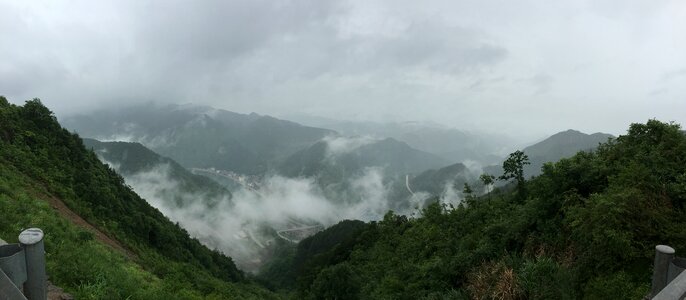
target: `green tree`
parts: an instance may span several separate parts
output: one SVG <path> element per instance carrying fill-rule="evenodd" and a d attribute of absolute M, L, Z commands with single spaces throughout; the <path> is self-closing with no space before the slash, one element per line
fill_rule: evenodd
<path fill-rule="evenodd" d="M 356 274 L 355 270 L 346 263 L 341 263 L 324 269 L 320 272 L 311 287 L 311 299 L 358 299 L 360 291 L 360 280 Z"/>
<path fill-rule="evenodd" d="M 466 195 L 472 195 L 473 191 L 471 187 L 468 183 L 464 183 L 463 188 L 463 193 Z"/>
<path fill-rule="evenodd" d="M 505 189 L 486 197 L 490 201 L 477 201 L 449 210 L 434 202 L 424 209 L 419 217 L 411 218 L 388 213 L 383 221 L 370 223 L 365 229 L 343 243 L 327 243 L 325 248 L 301 263 L 309 268 L 307 284 L 299 285 L 298 295 L 309 295 L 317 299 L 342 299 L 351 293 L 365 299 L 502 299 L 638 299 L 647 294 L 650 288 L 650 272 L 656 244 L 667 244 L 677 249 L 686 249 L 686 140 L 686 136 L 678 125 L 651 120 L 644 124 L 632 124 L 627 134 L 607 142 L 591 152 L 583 151 L 554 163 L 545 164 L 540 175 L 524 181 L 522 169 L 527 161 L 523 153 L 515 153 L 510 157 L 508 180 L 520 179 L 526 186 L 526 202 L 519 202 L 521 191 Z M 335 230 L 327 229 L 318 237 L 326 240 Z M 481 176 L 488 182 L 495 177 Z"/>
<path fill-rule="evenodd" d="M 485 189 L 485 193 L 489 193 L 491 190 L 492 185 L 493 185 L 496 178 L 496 177 L 490 174 L 486 173 L 480 175 L 480 179 L 484 185 Z"/>
<path fill-rule="evenodd" d="M 502 169 L 504 173 L 498 178 L 501 180 L 507 180 L 514 179 L 517 183 L 517 187 L 519 194 L 520 199 L 524 199 L 522 198 L 525 197 L 525 183 L 524 172 L 523 167 L 530 164 L 528 156 L 521 150 L 517 150 L 509 155 L 509 156 L 503 163 Z"/>

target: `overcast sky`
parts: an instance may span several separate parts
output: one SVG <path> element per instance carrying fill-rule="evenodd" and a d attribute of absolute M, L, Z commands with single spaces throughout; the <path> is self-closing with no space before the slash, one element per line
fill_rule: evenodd
<path fill-rule="evenodd" d="M 266 1 L 260 0 L 218 1 L 46 1 L 0 0 L 0 92 L 16 104 L 37 96 L 60 116 L 94 109 L 144 101 L 205 104 L 234 111 L 276 115 L 307 114 L 341 119 L 391 121 L 431 121 L 461 128 L 533 136 L 574 128 L 587 132 L 623 133 L 630 122 L 645 122 L 649 117 L 686 124 L 686 1 L 605 0 L 573 1 L 424 1 L 323 1 Z"/>

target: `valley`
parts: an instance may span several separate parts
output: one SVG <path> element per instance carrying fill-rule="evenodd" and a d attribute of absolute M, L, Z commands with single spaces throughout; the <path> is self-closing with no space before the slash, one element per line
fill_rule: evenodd
<path fill-rule="evenodd" d="M 105 119 L 114 124 L 99 132 L 95 119 L 82 116 L 70 117 L 68 124 L 76 124 L 74 130 L 96 137 L 113 137 L 129 136 L 134 142 L 102 142 L 86 139 L 86 144 L 93 148 L 101 159 L 123 175 L 129 185 L 173 221 L 178 222 L 194 236 L 210 247 L 215 247 L 233 257 L 240 268 L 251 273 L 258 273 L 261 267 L 271 259 L 277 239 L 294 244 L 342 220 L 351 219 L 379 221 L 389 209 L 408 216 L 418 216 L 425 207 L 435 201 L 456 207 L 465 200 L 464 185 L 471 185 L 478 191 L 485 190 L 478 178 L 480 174 L 499 170 L 492 167 L 481 169 L 473 166 L 486 165 L 491 159 L 476 162 L 477 156 L 464 157 L 464 163 L 451 164 L 445 158 L 413 148 L 404 142 L 378 135 L 391 130 L 373 132 L 378 136 L 346 136 L 328 129 L 302 126 L 296 123 L 255 114 L 244 115 L 212 108 L 187 105 L 180 107 L 148 107 L 124 108 L 119 111 L 100 111 L 97 120 Z M 225 169 L 221 166 L 239 166 L 244 156 L 233 156 L 226 152 L 220 160 L 209 158 L 194 165 L 187 165 L 206 149 L 186 153 L 173 150 L 175 143 L 186 144 L 189 138 L 215 141 L 224 139 L 225 133 L 211 133 L 210 124 L 236 124 L 236 120 L 256 120 L 269 119 L 271 124 L 283 124 L 287 127 L 277 130 L 291 137 L 303 130 L 328 134 L 286 151 L 279 143 L 262 144 L 261 153 L 282 153 L 269 159 L 268 167 L 259 172 L 242 173 L 243 168 Z M 554 161 L 593 145 L 581 137 L 576 140 L 562 138 L 544 141 L 527 149 L 565 147 L 563 154 L 550 150 L 531 151 L 537 161 L 546 161 L 542 154 L 554 155 L 548 161 Z M 248 122 L 241 125 L 241 131 L 251 132 L 251 140 L 268 140 L 273 129 L 259 129 L 265 124 Z M 154 131 L 145 128 L 153 110 L 157 124 Z M 148 149 L 147 145 L 175 154 L 175 158 L 167 157 Z M 481 152 L 497 153 L 496 142 L 491 142 L 492 148 L 481 148 Z M 117 127 L 120 121 L 114 121 L 116 116 L 126 118 L 127 126 Z M 164 137 L 166 141 L 162 149 L 157 142 Z M 135 110 L 140 116 L 125 116 Z M 209 147 L 213 143 L 203 142 L 201 148 Z M 186 123 L 171 122 L 180 118 Z M 177 163 L 176 158 L 187 163 Z M 223 153 L 220 145 L 217 152 Z"/>
<path fill-rule="evenodd" d="M 328 135 L 274 157 L 263 172 L 242 173 L 237 169 L 221 169 L 220 164 L 237 165 L 224 157 L 216 167 L 185 166 L 146 147 L 149 136 L 137 142 L 100 141 L 61 130 L 62 139 L 49 143 L 75 143 L 69 155 L 90 155 L 89 160 L 71 160 L 96 166 L 91 172 L 107 172 L 121 195 L 106 202 L 90 197 L 95 191 L 75 192 L 54 184 L 47 186 L 50 192 L 66 199 L 62 202 L 51 196 L 47 202 L 64 218 L 90 233 L 79 233 L 86 239 L 95 233 L 97 243 L 102 243 L 139 264 L 154 268 L 155 276 L 166 276 L 154 257 L 167 257 L 180 265 L 187 262 L 166 250 L 157 250 L 173 241 L 191 239 L 190 246 L 176 247 L 174 251 L 193 249 L 200 255 L 207 253 L 234 276 L 227 279 L 225 271 L 208 271 L 222 280 L 244 280 L 239 276 L 251 276 L 251 284 L 231 287 L 266 298 L 275 296 L 252 285 L 258 282 L 272 291 L 289 291 L 298 295 L 318 295 L 332 290 L 317 290 L 317 282 L 342 284 L 351 288 L 377 288 L 385 286 L 372 272 L 387 270 L 408 276 L 407 281 L 430 284 L 446 283 L 445 278 L 428 282 L 418 269 L 408 273 L 397 267 L 403 263 L 400 257 L 426 264 L 420 255 L 427 245 L 437 261 L 465 258 L 472 271 L 500 267 L 482 263 L 473 240 L 519 251 L 526 263 L 521 268 L 542 263 L 553 263 L 555 276 L 570 277 L 574 271 L 559 262 L 541 262 L 530 257 L 531 246 L 521 241 L 548 238 L 539 234 L 565 234 L 556 227 L 565 226 L 549 206 L 571 206 L 589 216 L 569 215 L 564 218 L 604 218 L 564 200 L 572 194 L 581 199 L 592 199 L 601 193 L 614 193 L 604 185 L 620 184 L 606 180 L 607 164 L 622 157 L 633 147 L 653 147 L 633 141 L 644 137 L 635 131 L 658 131 L 672 139 L 660 142 L 686 141 L 677 126 L 651 121 L 646 124 L 633 124 L 627 136 L 614 137 L 604 134 L 587 135 L 570 129 L 523 149 L 532 155 L 531 159 L 523 152 L 515 152 L 505 159 L 501 170 L 494 167 L 475 168 L 472 160 L 454 163 L 391 138 Z M 124 206 L 137 205 L 135 211 L 156 216 L 139 215 L 144 220 L 158 219 L 147 233 L 129 236 L 120 228 L 120 214 L 111 215 L 110 210 L 91 210 L 103 205 L 122 211 Z M 39 116 L 52 116 L 36 99 L 22 107 L 5 104 L 5 111 L 37 110 Z M 16 140 L 6 140 L 10 153 L 24 153 L 20 161 L 33 159 Z M 54 119 L 46 118 L 47 125 L 21 125 L 36 131 L 61 129 Z M 404 288 L 396 286 L 405 295 L 421 295 L 437 288 Z M 483 293 L 475 290 L 474 273 L 459 273 L 467 278 L 466 292 Z M 567 255 L 568 245 L 563 243 L 553 250 L 553 259 Z M 23 174 L 32 180 L 54 181 L 35 174 L 51 174 L 60 178 L 57 172 Z M 626 163 L 617 163 L 611 167 L 632 177 Z M 346 281 L 325 277 L 329 269 L 339 272 Z M 439 264 L 432 266 L 432 274 L 451 274 Z M 73 189 L 99 188 L 107 183 L 85 186 L 77 181 Z M 575 225 L 572 229 L 586 235 L 594 228 Z M 504 174 L 484 182 L 485 175 L 495 170 Z M 65 163 L 53 157 L 39 168 Z M 680 177 L 676 176 L 673 192 L 679 200 Z M 199 118 L 212 122 L 205 113 L 189 119 L 192 124 Z M 276 120 L 298 130 L 303 127 L 295 123 Z M 101 180 L 84 174 L 73 173 L 84 180 Z M 181 235 L 175 239 L 165 235 L 168 229 Z M 572 293 L 569 287 L 557 286 L 559 293 Z M 193 263 L 201 268 L 210 268 L 209 261 Z M 653 157 L 662 163 L 676 159 L 659 156 Z M 57 282 L 78 294 L 79 290 L 71 289 L 68 281 Z M 538 173 L 529 173 L 529 164 L 539 167 Z M 390 254 L 398 244 L 401 256 Z M 578 268 L 593 268 L 580 260 Z M 535 246 L 539 248 L 558 241 L 552 240 Z M 459 234 L 444 235 L 446 230 L 463 232 Z M 643 289 L 633 288 L 626 293 L 640 293 Z M 453 252 L 454 247 L 471 250 L 464 252 Z M 359 282 L 360 275 L 369 279 L 366 283 Z M 275 153 L 275 149 L 264 148 L 265 153 Z M 314 132 L 332 132 L 313 127 Z M 45 134 L 44 141 L 56 138 Z M 93 165 L 97 158 L 104 165 Z M 368 270 L 369 262 L 378 265 Z M 447 247 L 443 242 L 459 244 Z M 679 243 L 668 236 L 673 245 Z"/>
<path fill-rule="evenodd" d="M 145 0 L 51 1 L 0 0 L 0 235 L 8 244 L 0 252 L 0 298 L 44 300 L 43 279 L 49 279 L 49 300 L 213 300 L 236 299 L 275 300 L 576 300 L 599 299 L 676 300 L 686 297 L 686 229 L 686 34 L 686 6 L 683 0 L 644 1 L 594 0 L 527 1 L 459 0 L 400 1 L 224 0 L 192 1 Z M 17 246 L 22 231 L 43 242 Z"/>

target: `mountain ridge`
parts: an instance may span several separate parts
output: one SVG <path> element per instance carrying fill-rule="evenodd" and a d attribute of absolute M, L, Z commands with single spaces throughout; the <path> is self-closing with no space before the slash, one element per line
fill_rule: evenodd
<path fill-rule="evenodd" d="M 88 115 L 79 115 L 65 118 L 64 125 L 83 136 L 103 140 L 115 139 L 139 142 L 159 154 L 170 157 L 187 168 L 197 167 L 202 168 L 213 167 L 248 174 L 257 174 L 265 172 L 276 161 L 310 145 L 325 136 L 335 134 L 335 131 L 301 125 L 293 122 L 256 114 L 241 114 L 205 106 L 190 106 L 146 104 L 112 111 L 105 110 L 94 112 Z"/>
<path fill-rule="evenodd" d="M 514 141 L 508 137 L 484 133 L 474 133 L 469 131 L 452 128 L 429 122 L 395 122 L 383 123 L 368 121 L 348 121 L 301 115 L 293 115 L 292 118 L 304 124 L 324 128 L 329 128 L 347 136 L 364 135 L 380 138 L 390 137 L 408 143 L 411 147 L 440 156 L 449 161 L 460 162 L 467 160 L 474 160 L 483 165 L 497 162 L 502 154 L 508 151 Z"/>
<path fill-rule="evenodd" d="M 552 162 L 556 162 L 563 158 L 570 157 L 581 151 L 587 151 L 596 149 L 602 143 L 604 143 L 615 136 L 605 133 L 599 133 L 587 134 L 577 130 L 569 129 L 554 134 L 532 145 L 525 147 L 522 151 L 528 156 L 530 164 L 524 166 L 524 171 L 525 177 L 535 176 L 541 173 L 541 168 L 545 163 Z M 498 165 L 492 165 L 484 168 L 484 172 L 497 176 L 502 175 L 502 167 Z"/>

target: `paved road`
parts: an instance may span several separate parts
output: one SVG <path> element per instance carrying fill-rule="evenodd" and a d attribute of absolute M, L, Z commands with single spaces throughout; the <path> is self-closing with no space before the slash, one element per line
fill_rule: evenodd
<path fill-rule="evenodd" d="M 303 239 L 295 240 L 297 239 L 292 239 L 285 236 L 284 233 L 303 231 L 314 231 L 314 233 L 323 230 L 323 226 L 321 225 L 315 225 L 311 226 L 306 226 L 295 228 L 285 230 L 281 230 L 277 231 L 277 235 L 281 238 L 288 241 L 293 243 L 297 243 L 301 241 Z M 313 234 L 311 234 L 306 235 L 309 236 Z"/>
<path fill-rule="evenodd" d="M 406 175 L 406 187 L 409 192 L 413 195 L 414 195 L 414 193 L 411 189 L 409 183 L 409 175 Z"/>

